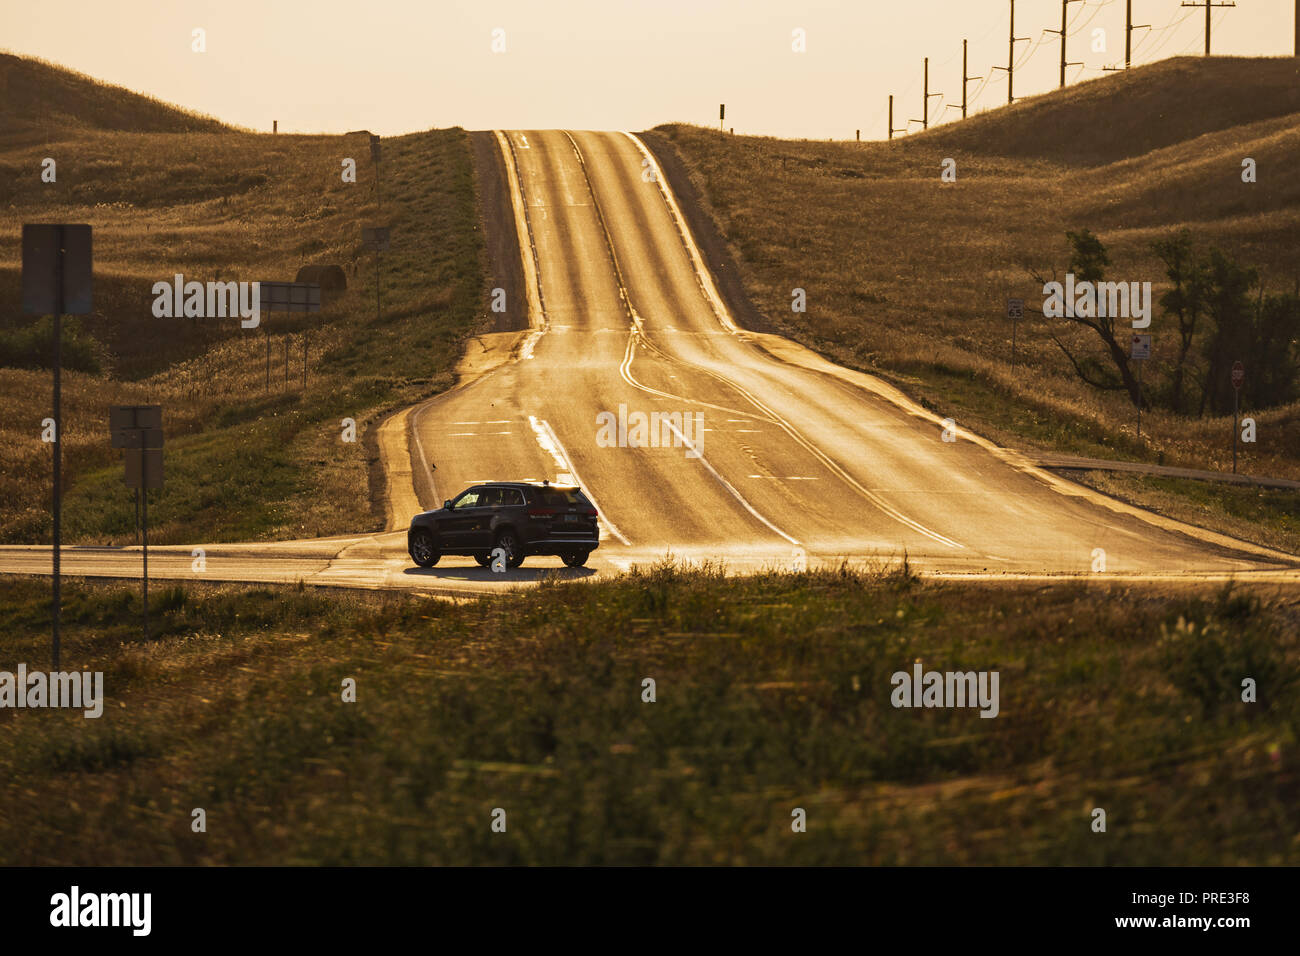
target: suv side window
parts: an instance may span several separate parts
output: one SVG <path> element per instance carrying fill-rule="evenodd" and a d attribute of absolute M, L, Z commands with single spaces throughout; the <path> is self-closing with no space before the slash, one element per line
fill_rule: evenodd
<path fill-rule="evenodd" d="M 522 507 L 525 503 L 523 493 L 517 489 L 501 489 L 502 497 L 501 506 L 506 507 Z"/>
<path fill-rule="evenodd" d="M 452 502 L 452 510 L 461 510 L 480 506 L 481 497 L 484 490 L 480 487 L 476 487 L 468 490 Z"/>
<path fill-rule="evenodd" d="M 503 492 L 501 488 L 486 488 L 480 497 L 478 507 L 497 508 L 501 508 Z"/>

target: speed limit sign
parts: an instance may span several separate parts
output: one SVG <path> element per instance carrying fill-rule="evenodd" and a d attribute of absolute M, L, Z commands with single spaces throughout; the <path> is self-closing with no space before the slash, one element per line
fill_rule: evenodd
<path fill-rule="evenodd" d="M 1232 384 L 1235 389 L 1240 389 L 1244 382 L 1245 371 L 1242 361 L 1235 361 L 1231 370 L 1231 380 Z"/>

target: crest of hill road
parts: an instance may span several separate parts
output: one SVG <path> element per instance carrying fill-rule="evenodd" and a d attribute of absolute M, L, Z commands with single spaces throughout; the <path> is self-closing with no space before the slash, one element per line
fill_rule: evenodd
<path fill-rule="evenodd" d="M 166 484 L 151 503 L 151 540 L 161 543 L 310 537 L 382 527 L 382 502 L 357 490 L 380 486 L 372 426 L 386 414 L 449 387 L 466 338 L 486 322 L 485 263 L 468 136 L 462 129 L 432 130 L 384 140 L 380 209 L 366 131 L 343 135 L 274 135 L 241 130 L 35 59 L 0 54 L 0 401 L 7 410 L 0 424 L 0 542 L 25 544 L 49 539 L 49 450 L 40 442 L 40 423 L 50 410 L 51 323 L 20 314 L 21 224 L 28 222 L 87 222 L 95 228 L 95 313 L 64 321 L 64 540 L 122 544 L 134 541 L 134 503 L 121 481 L 121 460 L 108 443 L 107 409 L 110 404 L 161 403 L 167 436 Z M 338 264 L 344 271 L 349 289 L 311 317 L 263 314 L 259 329 L 242 330 L 237 319 L 154 318 L 152 285 L 180 273 L 189 281 L 291 281 L 308 264 Z M 390 223 L 395 240 L 382 259 L 382 319 L 376 316 L 375 257 L 361 242 L 361 228 L 376 222 Z M 342 159 L 356 159 L 357 183 L 342 182 Z M 341 441 L 343 418 L 356 420 L 356 443 Z M 41 182 L 45 157 L 56 161 L 56 182 Z M 303 393 L 302 345 L 308 325 L 308 379 Z M 270 386 L 267 390 L 267 328 L 272 342 Z"/>
<path fill-rule="evenodd" d="M 241 130 L 31 58 L 0 57 L 0 400 L 13 411 L 0 422 L 6 453 L 0 460 L 0 540 L 19 544 L 48 537 L 48 451 L 39 443 L 39 422 L 49 411 L 49 326 L 18 313 L 20 224 L 31 221 L 89 222 L 96 228 L 96 314 L 69 322 L 65 347 L 65 537 L 85 543 L 126 543 L 135 516 L 106 437 L 107 405 L 153 401 L 165 406 L 168 483 L 151 509 L 159 543 L 308 537 L 383 527 L 377 452 L 366 438 L 382 415 L 446 388 L 469 336 L 488 329 L 488 270 L 471 137 L 462 130 L 433 130 L 385 140 L 381 211 L 364 132 L 339 136 L 276 135 Z M 882 374 L 961 426 L 1021 449 L 1228 470 L 1231 419 L 1148 408 L 1139 443 L 1129 396 L 1084 385 L 1049 332 L 1082 360 L 1105 358 L 1091 332 L 1054 325 L 1033 313 L 1043 297 L 1034 276 L 1068 271 L 1067 230 L 1091 229 L 1107 246 L 1109 280 L 1153 281 L 1155 299 L 1169 287 L 1151 244 L 1185 227 L 1200 250 L 1217 247 L 1258 272 L 1269 294 L 1295 290 L 1300 271 L 1300 186 L 1288 167 L 1300 148 L 1300 76 L 1295 59 L 1175 58 L 1069 87 L 886 143 L 785 141 L 669 124 L 646 135 L 673 179 L 716 270 L 743 320 L 776 329 L 845 364 Z M 190 280 L 293 280 L 301 265 L 341 264 L 350 288 L 312 320 L 307 395 L 302 395 L 300 343 L 308 320 L 262 316 L 272 340 L 271 389 L 266 391 L 266 336 L 229 320 L 154 319 L 151 285 L 181 272 Z M 1090 474 L 1088 483 L 1167 513 L 1278 546 L 1300 548 L 1300 514 L 1293 493 Z M 1241 472 L 1300 479 L 1300 402 L 1255 409 L 1259 442 L 1241 448 Z M 1177 329 L 1156 304 L 1146 385 L 1155 398 L 1167 383 Z M 383 260 L 383 317 L 375 319 L 374 258 L 359 242 L 362 224 L 391 223 L 395 242 Z M 1013 369 L 1005 299 L 1026 298 Z M 357 421 L 357 444 L 340 443 L 338 423 L 345 416 Z M 358 183 L 341 182 L 342 158 L 357 159 Z M 791 313 L 791 289 L 807 290 L 808 312 Z M 1257 161 L 1258 183 L 1240 182 L 1245 157 Z M 46 156 L 57 161 L 57 183 L 40 182 Z M 957 182 L 939 181 L 945 158 L 956 160 Z M 288 387 L 283 345 L 290 343 Z"/>
<path fill-rule="evenodd" d="M 694 193 L 700 207 L 694 226 L 707 235 L 716 225 L 715 267 L 724 286 L 742 287 L 752 305 L 746 317 L 799 340 L 840 363 L 881 374 L 956 423 L 1014 448 L 1229 472 L 1232 460 L 1232 416 L 1207 405 L 1202 415 L 1194 383 L 1205 371 L 1213 323 L 1202 315 L 1186 361 L 1187 411 L 1173 413 L 1168 397 L 1180 340 L 1178 323 L 1158 303 L 1171 284 L 1152 244 L 1186 230 L 1200 257 L 1214 247 L 1261 278 L 1243 294 L 1242 308 L 1300 291 L 1300 183 L 1292 169 L 1300 148 L 1300 60 L 1293 58 L 1180 57 L 1083 82 L 894 140 L 867 142 L 787 141 L 671 123 L 650 133 L 679 189 Z M 1109 257 L 1107 280 L 1152 282 L 1154 354 L 1144 369 L 1147 407 L 1138 441 L 1134 406 L 1127 392 L 1100 390 L 1082 382 L 1061 347 L 1104 370 L 1110 361 L 1096 333 L 1041 316 L 1042 277 L 1063 279 L 1072 255 L 1066 232 L 1086 229 L 1100 237 Z M 1300 545 L 1300 507 L 1294 492 L 1093 472 L 1076 476 L 1113 494 L 1178 517 L 1294 550 Z M 1239 446 L 1241 473 L 1300 479 L 1300 398 L 1293 378 L 1288 398 L 1265 407 L 1242 405 L 1258 424 L 1257 443 Z M 1007 297 L 1027 302 L 1012 367 Z M 1269 346 L 1282 367 L 1300 367 L 1295 335 Z M 791 311 L 794 288 L 806 289 L 807 313 Z M 1242 182 L 1242 161 L 1256 160 L 1257 183 Z M 945 158 L 956 162 L 956 182 L 940 181 Z"/>

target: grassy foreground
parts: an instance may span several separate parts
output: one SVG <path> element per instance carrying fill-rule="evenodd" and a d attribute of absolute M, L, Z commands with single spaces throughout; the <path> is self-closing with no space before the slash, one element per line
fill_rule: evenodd
<path fill-rule="evenodd" d="M 1296 690 L 1300 609 L 1295 600 L 1228 592 L 1200 595 L 1078 585 L 980 589 L 922 584 L 904 574 L 851 570 L 732 578 L 664 565 L 603 583 L 546 583 L 535 593 L 463 603 L 231 587 L 169 588 L 155 601 L 155 640 L 141 641 L 136 592 L 111 584 L 70 583 L 65 600 L 66 666 L 104 670 L 107 706 L 98 721 L 63 711 L 0 710 L 0 864 L 343 863 L 1276 864 L 1300 862 L 1300 781 Z M 1001 714 L 988 720 L 967 709 L 894 709 L 890 676 L 918 659 L 930 670 L 998 670 Z M 10 578 L 0 598 L 4 669 L 45 666 L 48 650 L 48 583 Z M 1242 677 L 1258 681 L 1259 703 L 1240 702 Z M 207 833 L 191 832 L 192 809 L 207 810 Z M 1107 810 L 1107 832 L 1091 831 L 1093 807 Z M 807 811 L 807 833 L 791 832 L 793 808 Z M 356 679 L 356 703 L 341 701 L 342 681 Z M 506 833 L 491 830 L 493 809 L 506 811 Z M 643 679 L 654 678 L 657 701 L 643 702 Z"/>

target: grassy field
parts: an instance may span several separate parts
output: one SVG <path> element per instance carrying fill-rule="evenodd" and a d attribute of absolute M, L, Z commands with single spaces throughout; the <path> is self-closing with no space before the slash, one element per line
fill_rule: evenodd
<path fill-rule="evenodd" d="M 1290 292 L 1299 281 L 1300 184 L 1285 171 L 1300 144 L 1300 92 L 1295 59 L 1178 58 L 1056 92 L 888 143 L 794 142 L 674 125 L 656 130 L 674 145 L 740 266 L 746 291 L 771 325 L 842 364 L 881 374 L 959 424 L 1013 447 L 1221 470 L 1231 467 L 1229 418 L 1193 420 L 1160 410 L 1145 414 L 1139 441 L 1133 407 L 1122 393 L 1100 393 L 1079 381 L 1036 313 L 1043 297 L 1030 272 L 1062 276 L 1069 254 L 1064 231 L 1092 228 L 1111 252 L 1110 278 L 1153 281 L 1153 300 L 1168 284 L 1149 244 L 1181 227 L 1260 268 L 1266 289 Z M 1258 422 L 1258 444 L 1243 447 L 1242 472 L 1300 479 L 1300 403 L 1266 410 L 1242 409 Z M 1172 358 L 1177 331 L 1156 309 L 1148 382 L 1163 375 Z M 1007 297 L 1023 297 L 1028 314 L 1018 329 L 1017 364 L 1011 365 L 1011 326 L 1004 316 Z M 1080 332 L 1062 337 L 1082 354 L 1097 354 L 1099 345 Z M 1254 157 L 1262 174 L 1254 185 L 1240 182 L 1242 157 Z M 807 313 L 791 312 L 792 290 L 807 292 Z M 957 182 L 939 180 L 945 158 L 956 160 Z"/>
<path fill-rule="evenodd" d="M 1292 596 L 1224 592 L 1209 596 L 1080 585 L 972 589 L 920 583 L 902 572 L 853 570 L 722 579 L 715 571 L 658 566 L 599 584 L 551 582 L 526 595 L 464 603 L 232 587 L 168 588 L 155 598 L 153 641 L 140 639 L 137 591 L 110 584 L 69 583 L 65 600 L 65 666 L 105 671 L 106 708 L 99 720 L 64 711 L 0 711 L 0 864 L 379 863 L 1295 864 L 1300 861 L 1300 752 L 1297 748 L 1300 606 Z M 890 675 L 920 660 L 927 670 L 997 670 L 1001 713 L 989 720 L 968 709 L 894 709 Z M 14 578 L 0 589 L 3 670 L 48 659 L 48 584 Z M 1241 703 L 1240 682 L 1258 681 L 1259 703 Z M 191 832 L 192 809 L 207 811 L 207 833 Z M 1107 810 L 1107 832 L 1091 831 L 1094 807 Z M 791 831 L 793 809 L 807 811 L 807 833 Z M 506 810 L 506 833 L 491 831 L 493 809 Z M 356 679 L 356 703 L 341 701 L 342 682 Z M 656 702 L 643 702 L 643 679 L 654 678 Z"/>
<path fill-rule="evenodd" d="M 373 453 L 364 442 L 366 430 L 381 415 L 447 388 L 466 335 L 486 324 L 485 263 L 467 135 L 459 128 L 410 134 L 384 141 L 382 210 L 377 204 L 366 136 L 275 136 L 236 131 L 175 111 L 170 127 L 158 117 L 165 106 L 112 88 L 84 89 L 88 81 L 33 61 L 8 59 L 10 89 L 37 73 L 65 97 L 61 110 L 35 99 L 24 132 L 0 147 L 0 336 L 30 336 L 35 319 L 19 314 L 21 224 L 33 221 L 88 222 L 95 228 L 96 312 L 73 323 L 93 362 L 64 376 L 65 540 L 119 544 L 132 537 L 134 503 L 121 482 L 121 455 L 108 447 L 107 410 L 111 403 L 158 403 L 164 407 L 166 485 L 151 504 L 151 540 L 166 543 L 308 537 L 376 529 L 382 522 L 367 494 Z M 50 452 L 40 440 L 40 421 L 50 412 L 50 375 L 43 368 L 0 368 L 0 400 L 8 410 L 0 425 L 0 542 L 48 541 Z M 236 320 L 153 318 L 151 285 L 181 272 L 189 280 L 293 280 L 302 264 L 338 263 L 347 275 L 349 290 L 311 319 L 263 315 L 261 329 L 243 331 Z M 374 258 L 360 243 L 360 227 L 376 222 L 392 224 L 393 248 L 382 257 L 383 320 L 376 319 Z M 41 182 L 41 161 L 48 155 L 58 161 L 56 183 Z M 341 160 L 357 160 L 357 183 L 343 183 Z M 357 442 L 341 441 L 344 417 L 357 422 Z M 303 335 L 308 334 L 308 385 L 302 393 Z M 267 330 L 271 346 L 270 389 L 266 382 Z M 103 127 L 114 122 L 151 131 Z"/>

